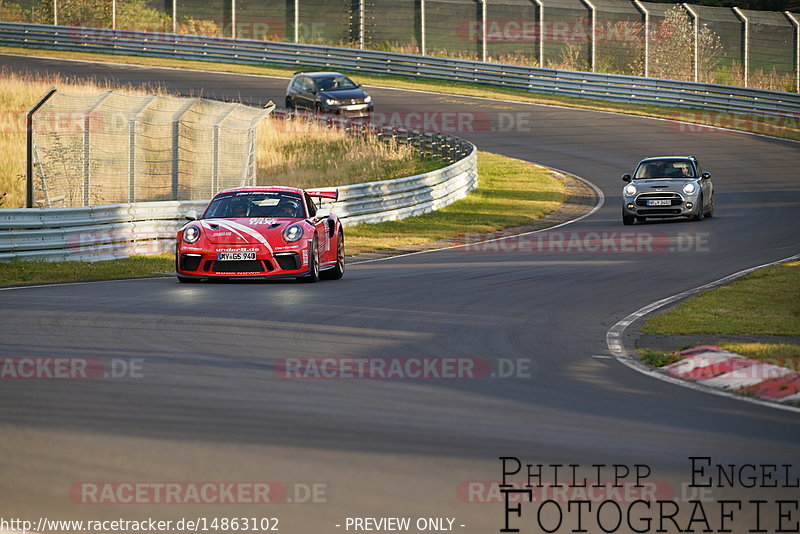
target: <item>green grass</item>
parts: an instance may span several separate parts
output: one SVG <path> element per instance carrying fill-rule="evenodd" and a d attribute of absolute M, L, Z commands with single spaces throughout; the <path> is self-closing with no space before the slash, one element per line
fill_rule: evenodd
<path fill-rule="evenodd" d="M 678 361 L 682 358 L 675 353 L 670 353 L 649 349 L 639 349 L 638 352 L 642 360 L 649 365 L 656 367 L 660 367 L 668 365 Z"/>
<path fill-rule="evenodd" d="M 128 278 L 153 276 L 174 273 L 174 254 L 163 254 L 156 256 L 139 256 L 118 260 L 91 262 L 79 262 L 75 261 L 61 262 L 30 261 L 18 260 L 0 263 L 0 286 L 40 284 L 47 283 Z"/>
<path fill-rule="evenodd" d="M 644 333 L 674 335 L 690 334 L 773 335 L 800 336 L 800 262 L 792 262 L 756 271 L 726 286 L 702 293 L 667 312 L 649 319 L 642 328 Z"/>
<path fill-rule="evenodd" d="M 490 232 L 505 228 L 526 225 L 559 207 L 566 198 L 562 182 L 552 177 L 549 171 L 529 163 L 479 151 L 479 187 L 464 199 L 434 212 L 402 220 L 371 225 L 359 225 L 348 229 L 346 234 L 348 253 L 357 253 L 385 249 L 396 249 L 451 237 Z"/>
<path fill-rule="evenodd" d="M 363 84 L 437 92 L 494 99 L 501 98 L 514 101 L 565 106 L 581 109 L 589 109 L 618 112 L 627 114 L 680 120 L 700 124 L 721 126 L 786 138 L 800 140 L 800 120 L 788 117 L 777 122 L 776 118 L 738 115 L 652 105 L 635 105 L 572 97 L 553 96 L 506 88 L 461 82 L 423 80 L 397 76 L 372 75 L 344 70 Z M 99 62 L 110 62 L 248 74 L 290 77 L 293 72 L 302 69 L 301 65 L 289 67 L 271 66 L 253 66 L 224 63 L 156 58 L 148 58 L 86 52 L 55 51 L 6 46 L 0 48 L 0 53 L 87 60 Z"/>
<path fill-rule="evenodd" d="M 787 343 L 731 343 L 723 342 L 718 345 L 732 352 L 771 364 L 777 365 L 791 369 L 796 372 L 800 372 L 800 345 Z"/>
<path fill-rule="evenodd" d="M 550 175 L 547 170 L 529 163 L 489 153 L 479 153 L 479 188 L 465 198 L 441 210 L 402 221 L 360 226 L 346 229 L 347 254 L 393 249 L 471 233 L 479 233 L 526 224 L 558 208 L 566 198 L 563 183 Z M 89 263 L 79 262 L 33 262 L 17 260 L 0 264 L 0 286 L 88 280 L 142 277 L 174 273 L 174 257 L 170 254 L 164 255 Z"/>

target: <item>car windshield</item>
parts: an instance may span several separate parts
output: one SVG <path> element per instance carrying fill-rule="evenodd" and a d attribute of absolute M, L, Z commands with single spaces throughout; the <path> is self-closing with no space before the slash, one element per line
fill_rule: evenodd
<path fill-rule="evenodd" d="M 680 178 L 694 178 L 695 176 L 691 162 L 687 160 L 658 160 L 654 161 L 644 162 L 639 165 L 634 177 L 636 179 Z"/>
<path fill-rule="evenodd" d="M 253 191 L 247 192 L 226 193 L 215 197 L 209 205 L 202 218 L 206 219 L 211 218 L 271 217 L 276 218 L 301 218 L 305 216 L 305 212 L 302 206 L 302 199 L 298 194 L 287 192 L 275 192 Z"/>
<path fill-rule="evenodd" d="M 317 79 L 317 83 L 322 91 L 334 91 L 348 89 L 353 89 L 357 87 L 355 83 L 347 77 L 343 75 L 336 75 Z"/>

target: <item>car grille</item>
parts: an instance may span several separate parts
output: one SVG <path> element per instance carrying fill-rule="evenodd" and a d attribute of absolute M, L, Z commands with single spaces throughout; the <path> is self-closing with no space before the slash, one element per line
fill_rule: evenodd
<path fill-rule="evenodd" d="M 195 271 L 198 269 L 202 256 L 198 254 L 182 254 L 181 256 L 180 263 L 182 271 Z"/>
<path fill-rule="evenodd" d="M 300 268 L 301 266 L 299 255 L 296 253 L 279 253 L 281 254 L 276 254 L 275 259 L 282 270 L 295 270 Z"/>
<path fill-rule="evenodd" d="M 677 193 L 665 192 L 654 192 L 650 193 L 641 193 L 636 199 L 636 206 L 647 206 L 647 200 L 665 200 L 667 199 L 671 201 L 670 206 L 680 206 L 683 200 Z"/>
<path fill-rule="evenodd" d="M 271 270 L 270 268 L 265 267 L 265 262 L 258 260 L 241 260 L 239 261 L 215 261 L 213 267 L 213 272 L 247 273 L 253 273 Z"/>

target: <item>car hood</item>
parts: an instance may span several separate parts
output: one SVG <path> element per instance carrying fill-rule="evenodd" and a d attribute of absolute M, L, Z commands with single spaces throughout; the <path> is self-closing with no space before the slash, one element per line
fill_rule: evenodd
<path fill-rule="evenodd" d="M 299 219 L 279 218 L 242 217 L 244 218 L 204 219 L 198 222 L 202 228 L 203 235 L 209 243 L 232 245 L 257 244 L 269 245 L 275 237 L 279 237 L 287 225 L 295 222 Z"/>
<path fill-rule="evenodd" d="M 685 179 L 638 179 L 631 182 L 636 187 L 639 192 L 656 192 L 660 190 L 674 191 L 679 192 L 688 183 L 692 182 L 697 183 L 697 178 L 687 178 Z"/>
<path fill-rule="evenodd" d="M 331 91 L 324 91 L 320 94 L 324 97 L 337 100 L 353 100 L 363 101 L 367 95 L 363 90 L 359 88 L 353 89 L 346 89 Z"/>

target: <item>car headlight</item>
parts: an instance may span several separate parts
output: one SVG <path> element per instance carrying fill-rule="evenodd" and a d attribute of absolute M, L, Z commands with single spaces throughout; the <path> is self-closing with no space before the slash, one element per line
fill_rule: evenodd
<path fill-rule="evenodd" d="M 183 233 L 183 241 L 187 243 L 195 243 L 199 238 L 201 234 L 199 227 L 193 225 L 186 228 Z"/>
<path fill-rule="evenodd" d="M 630 196 L 636 195 L 637 190 L 634 184 L 627 184 L 629 185 L 625 186 L 624 191 L 625 195 Z"/>
<path fill-rule="evenodd" d="M 334 105 L 338 105 L 341 103 L 337 100 L 328 98 L 328 99 L 325 100 L 326 104 L 330 106 Z"/>
<path fill-rule="evenodd" d="M 297 241 L 302 238 L 304 234 L 304 229 L 299 224 L 294 224 L 289 226 L 284 230 L 283 234 L 284 240 L 288 243 L 292 243 Z"/>
<path fill-rule="evenodd" d="M 687 194 L 691 194 L 695 192 L 695 185 L 692 183 L 687 183 L 683 188 L 683 192 Z"/>
<path fill-rule="evenodd" d="M 364 100 L 365 103 L 370 103 L 372 100 L 371 96 L 367 95 Z"/>

